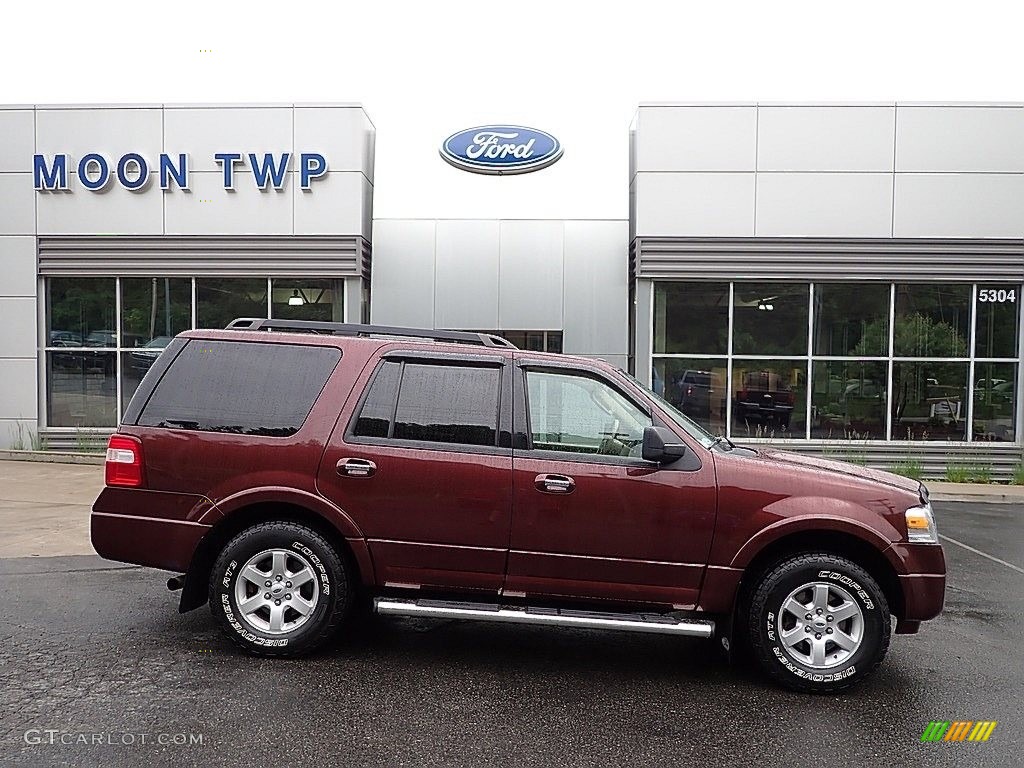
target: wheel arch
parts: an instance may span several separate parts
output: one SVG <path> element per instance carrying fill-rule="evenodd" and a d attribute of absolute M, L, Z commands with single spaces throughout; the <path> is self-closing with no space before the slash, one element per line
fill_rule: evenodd
<path fill-rule="evenodd" d="M 250 498 L 248 503 L 235 504 L 200 540 L 191 559 L 185 578 L 179 605 L 179 612 L 186 613 L 207 603 L 209 575 L 218 554 L 233 537 L 250 527 L 261 523 L 277 520 L 300 523 L 306 525 L 329 541 L 355 571 L 357 584 L 366 585 L 372 582 L 373 567 L 366 541 L 347 517 L 329 516 L 310 504 L 298 503 L 293 499 L 262 499 Z"/>
<path fill-rule="evenodd" d="M 761 576 L 783 560 L 799 554 L 816 553 L 831 554 L 847 558 L 865 569 L 878 583 L 889 605 L 891 614 L 898 618 L 904 615 L 904 598 L 897 571 L 881 549 L 868 539 L 846 530 L 803 529 L 787 532 L 767 542 L 758 550 L 750 552 L 734 596 L 731 616 L 744 609 L 745 603 Z"/>

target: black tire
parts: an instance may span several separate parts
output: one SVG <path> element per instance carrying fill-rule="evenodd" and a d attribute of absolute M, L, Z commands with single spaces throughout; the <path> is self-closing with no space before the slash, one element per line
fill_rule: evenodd
<path fill-rule="evenodd" d="M 240 533 L 228 542 L 219 555 L 211 571 L 209 590 L 209 600 L 212 614 L 231 640 L 250 653 L 263 656 L 293 657 L 311 653 L 331 637 L 348 614 L 353 598 L 353 580 L 345 560 L 323 536 L 306 526 L 290 522 L 277 521 L 259 524 Z M 308 595 L 316 595 L 313 609 L 303 618 L 282 599 L 276 605 L 286 605 L 282 612 L 301 624 L 288 632 L 286 626 L 275 632 L 269 631 L 272 627 L 261 629 L 240 611 L 236 597 L 236 587 L 247 591 L 253 589 L 250 583 L 238 584 L 241 571 L 250 559 L 269 550 L 288 551 L 290 567 L 307 563 L 314 576 L 301 588 Z M 270 608 L 268 604 L 267 610 L 268 624 Z"/>
<path fill-rule="evenodd" d="M 793 556 L 771 567 L 754 586 L 748 605 L 746 621 L 746 637 L 762 669 L 775 681 L 788 688 L 802 692 L 827 693 L 844 689 L 870 675 L 881 662 L 889 646 L 891 630 L 890 611 L 884 594 L 875 579 L 859 565 L 843 557 L 822 553 L 810 553 Z M 783 602 L 797 589 L 815 582 L 843 590 L 860 610 L 863 622 L 860 643 L 852 653 L 824 668 L 811 666 L 796 655 L 797 649 L 791 649 L 781 640 L 779 627 L 788 622 L 795 627 L 798 620 L 788 613 L 780 620 Z M 827 629 L 818 635 L 813 627 L 801 649 L 810 657 L 812 636 L 822 638 Z M 842 650 L 825 636 L 827 653 L 843 654 Z M 839 628 L 836 624 L 824 626 Z"/>

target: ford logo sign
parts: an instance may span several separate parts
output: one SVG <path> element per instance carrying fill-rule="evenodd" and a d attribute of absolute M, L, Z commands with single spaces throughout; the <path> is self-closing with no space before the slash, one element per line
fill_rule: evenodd
<path fill-rule="evenodd" d="M 521 126 L 499 125 L 489 125 L 466 129 L 449 136 L 441 146 L 440 153 L 444 160 L 457 168 L 476 173 L 500 175 L 517 174 L 535 171 L 553 164 L 562 156 L 562 146 L 556 138 L 546 132 Z"/>

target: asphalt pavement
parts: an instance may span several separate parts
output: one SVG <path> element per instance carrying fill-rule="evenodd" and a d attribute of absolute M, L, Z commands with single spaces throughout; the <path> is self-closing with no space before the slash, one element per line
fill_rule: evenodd
<path fill-rule="evenodd" d="M 1024 604 L 1024 504 L 938 503 L 937 515 L 950 569 L 946 611 L 916 636 L 895 636 L 887 659 L 872 679 L 840 696 L 806 696 L 777 689 L 748 666 L 728 663 L 712 643 L 658 636 L 379 617 L 370 619 L 327 650 L 305 660 L 269 660 L 246 657 L 221 635 L 205 608 L 183 616 L 176 613 L 176 596 L 164 588 L 166 573 L 75 555 L 0 558 L 0 765 L 149 766 L 165 765 L 484 766 L 729 765 L 776 764 L 801 766 L 1021 765 L 1024 746 L 1024 658 L 1020 643 Z M 921 733 L 931 720 L 995 720 L 999 723 L 986 743 L 921 743 Z M 11 504 L 20 517 L 32 511 L 0 499 L 0 541 L 7 541 Z"/>

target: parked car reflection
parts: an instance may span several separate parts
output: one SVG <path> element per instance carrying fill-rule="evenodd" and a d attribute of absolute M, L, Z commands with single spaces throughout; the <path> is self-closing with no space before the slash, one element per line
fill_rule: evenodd
<path fill-rule="evenodd" d="M 142 375 L 151 367 L 153 363 L 172 339 L 168 336 L 159 336 L 150 340 L 142 346 L 132 350 L 129 354 L 130 363 L 131 367 Z"/>

